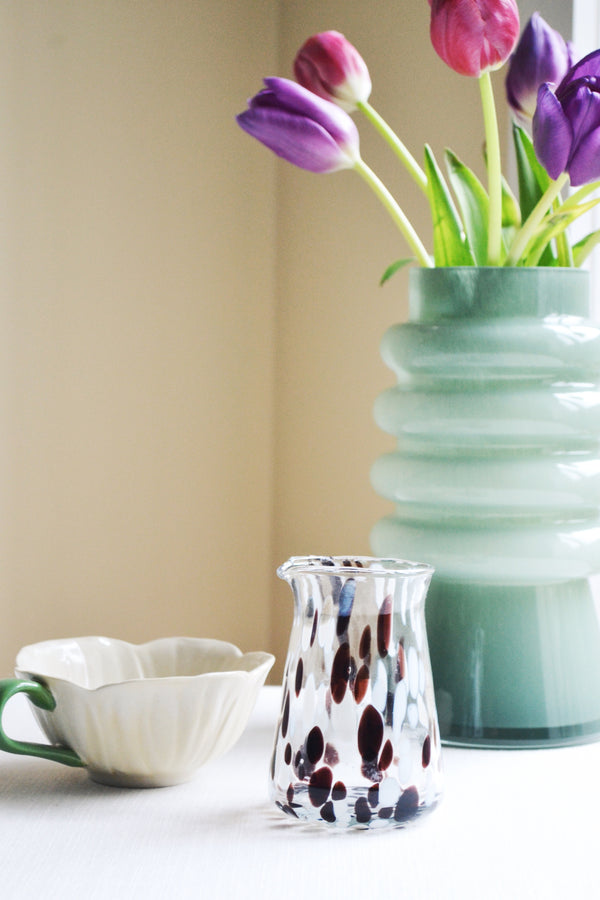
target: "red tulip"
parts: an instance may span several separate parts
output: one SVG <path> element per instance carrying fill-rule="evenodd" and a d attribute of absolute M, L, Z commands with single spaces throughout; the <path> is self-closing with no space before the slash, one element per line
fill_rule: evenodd
<path fill-rule="evenodd" d="M 508 59 L 518 40 L 520 25 L 516 0 L 429 0 L 431 11 L 430 36 L 435 50 L 450 67 L 460 74 L 476 77 L 487 71 L 498 68 Z"/>

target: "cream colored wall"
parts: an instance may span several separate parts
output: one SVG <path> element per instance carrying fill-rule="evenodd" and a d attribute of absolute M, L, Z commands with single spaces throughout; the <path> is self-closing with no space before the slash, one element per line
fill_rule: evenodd
<path fill-rule="evenodd" d="M 272 406 L 274 325 L 274 168 L 267 155 L 251 154 L 233 119 L 261 72 L 276 63 L 276 0 L 101 0 L 3 0 L 0 10 L 0 673 L 8 671 L 21 644 L 48 637 L 97 632 L 139 641 L 166 634 L 204 634 L 230 639 L 248 650 L 267 645 L 271 585 Z"/>
<path fill-rule="evenodd" d="M 376 5 L 335 0 L 237 0 L 223 4 L 212 0 L 5 0 L 0 6 L 0 419 L 0 664 L 8 673 L 18 646 L 35 639 L 80 633 L 103 633 L 138 641 L 176 632 L 229 638 L 244 648 L 275 649 L 281 674 L 292 610 L 290 590 L 274 577 L 275 566 L 293 553 L 368 553 L 370 527 L 389 507 L 370 489 L 369 467 L 392 443 L 371 420 L 374 398 L 394 380 L 379 359 L 378 345 L 385 328 L 406 315 L 406 273 L 381 290 L 377 281 L 387 264 L 407 251 L 369 190 L 351 173 L 316 177 L 280 162 L 235 127 L 232 119 L 267 74 L 290 75 L 295 50 L 310 33 L 334 27 L 359 46 L 373 74 L 373 102 L 419 155 L 427 139 L 439 154 L 445 141 L 470 162 L 476 162 L 482 134 L 477 85 L 448 71 L 429 47 L 427 2 L 381 0 Z M 363 154 L 397 193 L 426 236 L 429 218 L 420 197 L 377 138 L 363 127 Z"/>

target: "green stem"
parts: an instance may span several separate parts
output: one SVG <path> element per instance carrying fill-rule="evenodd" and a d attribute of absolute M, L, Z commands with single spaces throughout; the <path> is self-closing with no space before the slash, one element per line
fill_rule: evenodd
<path fill-rule="evenodd" d="M 427 196 L 427 179 L 425 173 L 401 140 L 382 117 L 368 102 L 357 102 L 357 107 L 391 147 L 421 191 Z"/>
<path fill-rule="evenodd" d="M 512 266 L 517 265 L 524 254 L 538 227 L 564 186 L 568 183 L 569 175 L 563 172 L 556 181 L 551 182 L 549 186 L 538 202 L 521 228 L 516 235 L 506 260 L 506 266 Z"/>
<path fill-rule="evenodd" d="M 565 267 L 573 267 L 574 263 L 571 245 L 565 229 L 556 236 L 555 240 L 558 262 L 559 265 Z M 554 212 L 561 206 L 561 196 L 559 193 L 553 204 Z"/>
<path fill-rule="evenodd" d="M 363 160 L 359 159 L 355 164 L 354 168 L 372 190 L 387 210 L 413 251 L 420 265 L 424 267 L 432 267 L 433 264 L 428 253 L 408 219 L 389 191 L 377 176 Z"/>
<path fill-rule="evenodd" d="M 564 209 L 572 208 L 581 202 L 600 187 L 600 181 L 596 181 L 585 185 L 572 193 L 562 205 Z"/>
<path fill-rule="evenodd" d="M 500 265 L 502 242 L 502 181 L 500 145 L 496 112 L 491 80 L 489 70 L 480 76 L 479 80 L 483 111 L 486 144 L 489 200 L 488 227 L 488 265 L 495 266 Z"/>

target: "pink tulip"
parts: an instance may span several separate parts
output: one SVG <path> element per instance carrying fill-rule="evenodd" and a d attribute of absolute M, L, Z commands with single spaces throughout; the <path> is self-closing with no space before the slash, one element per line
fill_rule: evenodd
<path fill-rule="evenodd" d="M 358 102 L 367 102 L 371 92 L 371 80 L 366 64 L 354 46 L 341 33 L 334 31 L 327 31 L 310 37 L 299 50 L 294 61 L 294 73 L 300 84 L 319 96 L 333 102 L 349 112 L 354 111 Z"/>
<path fill-rule="evenodd" d="M 430 34 L 433 46 L 440 57 L 453 69 L 460 74 L 476 77 L 487 71 L 498 68 L 507 60 L 514 48 L 519 36 L 519 16 L 516 0 L 429 0 L 431 11 Z"/>

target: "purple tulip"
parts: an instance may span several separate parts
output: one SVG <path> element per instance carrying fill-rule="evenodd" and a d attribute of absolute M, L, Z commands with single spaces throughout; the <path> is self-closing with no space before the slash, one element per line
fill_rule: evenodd
<path fill-rule="evenodd" d="M 371 80 L 366 64 L 356 49 L 341 33 L 334 31 L 326 31 L 310 37 L 299 50 L 294 61 L 294 73 L 299 83 L 322 98 L 330 100 L 349 112 L 355 110 L 358 103 L 367 101 L 371 92 Z"/>
<path fill-rule="evenodd" d="M 551 177 L 555 179 L 564 172 L 568 173 L 573 186 L 581 185 L 600 179 L 600 49 L 591 53 L 571 68 L 555 91 L 546 83 L 539 88 L 537 106 L 533 119 L 533 139 L 536 155 Z"/>
<path fill-rule="evenodd" d="M 445 63 L 460 74 L 479 78 L 482 73 L 498 68 L 506 61 L 513 50 L 519 35 L 519 16 L 516 0 L 428 0 L 431 8 L 430 37 L 435 50 Z"/>
<path fill-rule="evenodd" d="M 506 81 L 507 98 L 510 106 L 520 119 L 530 121 L 535 111 L 539 86 L 546 82 L 558 85 L 562 80 L 573 63 L 571 47 L 558 32 L 552 29 L 539 14 L 535 11 L 524 30 L 515 51 L 510 59 Z"/>
<path fill-rule="evenodd" d="M 327 173 L 353 167 L 360 160 L 358 131 L 349 115 L 339 107 L 290 80 L 272 77 L 264 79 L 266 87 L 250 100 L 248 109 L 236 117 L 240 127 L 285 160 L 313 173 Z"/>

